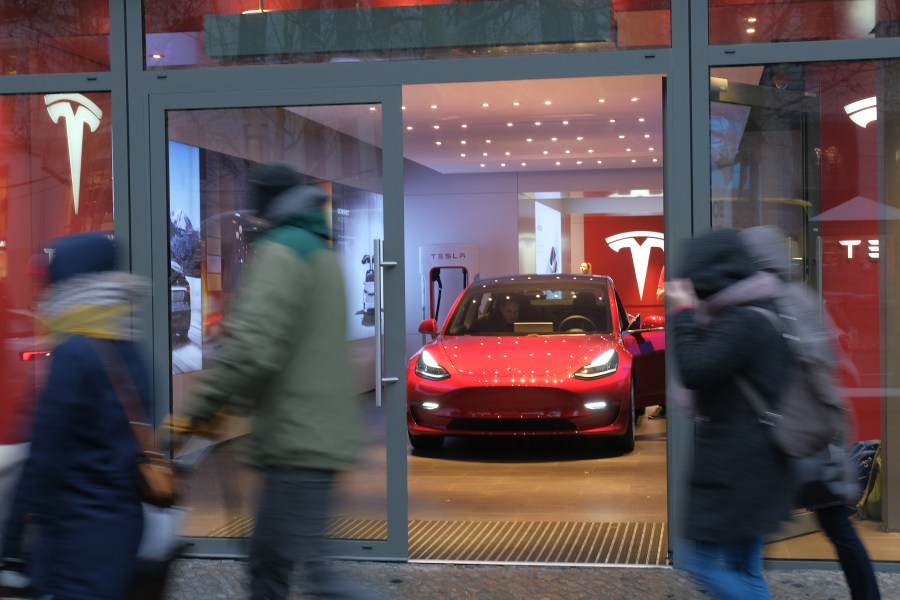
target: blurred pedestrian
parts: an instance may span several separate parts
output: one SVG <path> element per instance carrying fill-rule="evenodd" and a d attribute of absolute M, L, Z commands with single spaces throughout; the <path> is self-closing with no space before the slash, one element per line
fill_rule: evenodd
<path fill-rule="evenodd" d="M 843 503 L 834 501 L 807 507 L 814 511 L 824 532 L 835 548 L 853 600 L 880 600 L 880 594 L 874 569 L 867 551 L 850 520 L 850 515 L 856 510 Z M 786 235 L 778 228 L 771 226 L 758 226 L 741 231 L 740 236 L 759 270 L 773 273 L 785 284 L 804 287 L 794 289 L 811 307 L 818 308 L 818 301 L 814 293 L 802 284 L 790 284 L 792 265 Z M 835 344 L 824 343 L 819 345 L 830 361 L 835 364 L 837 359 Z M 822 331 L 833 331 L 829 323 L 822 322 Z M 850 440 L 840 440 L 845 446 Z"/>
<path fill-rule="evenodd" d="M 251 597 L 258 600 L 288 598 L 293 565 L 302 563 L 317 595 L 330 598 L 372 598 L 352 588 L 344 579 L 333 574 L 325 553 L 325 537 L 336 477 L 357 463 L 362 435 L 357 404 L 350 386 L 353 372 L 348 357 L 346 330 L 348 315 L 343 277 L 338 256 L 332 249 L 323 204 L 327 197 L 321 189 L 304 185 L 300 174 L 285 164 L 266 164 L 253 169 L 249 177 L 250 203 L 271 226 L 254 245 L 249 269 L 237 294 L 235 307 L 224 323 L 224 335 L 214 368 L 205 374 L 186 412 L 186 428 L 210 430 L 223 412 L 249 415 L 253 424 L 245 459 L 262 473 L 261 493 L 250 551 Z"/>
<path fill-rule="evenodd" d="M 679 562 L 711 593 L 720 599 L 753 600 L 771 598 L 763 575 L 762 550 L 764 536 L 777 530 L 781 522 L 789 519 L 791 487 L 788 462 L 770 440 L 768 426 L 761 423 L 749 400 L 742 395 L 737 378 L 746 379 L 774 409 L 786 378 L 790 357 L 787 344 L 765 315 L 747 307 L 756 306 L 772 309 L 773 277 L 758 273 L 736 230 L 718 229 L 689 241 L 679 276 L 686 278 L 666 281 L 675 358 L 681 381 L 694 394 L 694 451 L 690 466 L 686 511 L 680 534 L 689 541 Z"/>
<path fill-rule="evenodd" d="M 39 310 L 54 340 L 48 377 L 35 411 L 30 450 L 19 484 L 16 506 L 27 518 L 27 568 L 36 597 L 62 599 L 122 600 L 126 596 L 142 531 L 142 511 L 137 464 L 140 452 L 120 398 L 116 394 L 105 363 L 98 353 L 101 344 L 118 354 L 147 411 L 150 407 L 150 376 L 135 344 L 135 303 L 150 290 L 141 278 L 116 270 L 116 252 L 114 242 L 99 232 L 65 237 L 53 245 L 48 271 L 49 284 Z M 10 540 L 8 546 L 14 546 L 19 540 Z"/>

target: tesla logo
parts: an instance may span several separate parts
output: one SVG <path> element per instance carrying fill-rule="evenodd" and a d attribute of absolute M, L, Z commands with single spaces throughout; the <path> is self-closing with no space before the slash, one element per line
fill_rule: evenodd
<path fill-rule="evenodd" d="M 466 252 L 442 252 L 440 253 L 431 253 L 432 259 L 440 260 L 461 259 L 466 259 Z"/>
<path fill-rule="evenodd" d="M 95 132 L 99 125 L 103 114 L 101 109 L 94 103 L 83 95 L 75 93 L 73 94 L 49 94 L 44 96 L 47 111 L 54 123 L 59 123 L 60 119 L 65 120 L 73 198 L 75 214 L 78 214 L 80 189 L 84 125 L 88 126 L 91 132 Z"/>
<path fill-rule="evenodd" d="M 847 259 L 853 259 L 853 248 L 862 244 L 862 240 L 841 240 L 837 243 L 847 248 Z M 867 248 L 869 257 L 873 259 L 878 259 L 880 247 L 879 240 L 868 240 L 868 244 Z"/>
<path fill-rule="evenodd" d="M 644 231 L 631 231 L 614 235 L 606 238 L 606 242 L 611 249 L 617 252 L 624 248 L 630 249 L 640 296 L 642 299 L 648 267 L 651 249 L 656 248 L 664 249 L 664 235 L 658 232 Z M 639 244 L 637 238 L 645 238 L 643 242 Z"/>

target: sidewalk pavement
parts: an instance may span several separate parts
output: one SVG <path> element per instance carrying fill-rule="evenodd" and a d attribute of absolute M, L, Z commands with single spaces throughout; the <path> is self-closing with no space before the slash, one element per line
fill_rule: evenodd
<path fill-rule="evenodd" d="M 687 600 L 706 598 L 683 571 L 665 567 L 604 567 L 467 565 L 338 561 L 333 564 L 338 575 L 354 581 L 374 598 L 392 600 L 560 600 L 600 599 L 605 600 Z M 169 579 L 166 600 L 220 600 L 245 599 L 248 574 L 245 564 L 232 560 L 182 559 L 174 563 Z M 845 600 L 850 596 L 840 570 L 770 570 L 766 574 L 774 600 Z M 878 573 L 883 600 L 900 599 L 900 573 Z M 307 597 L 301 572 L 297 574 L 291 598 Z"/>

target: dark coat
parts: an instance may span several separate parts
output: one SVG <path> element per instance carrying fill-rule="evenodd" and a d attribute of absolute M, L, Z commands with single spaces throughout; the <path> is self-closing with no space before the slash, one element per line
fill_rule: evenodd
<path fill-rule="evenodd" d="M 88 338 L 72 335 L 55 348 L 46 385 L 36 411 L 30 456 L 24 470 L 20 491 L 25 511 L 39 524 L 39 538 L 30 551 L 28 562 L 32 583 L 39 592 L 71 600 L 122 600 L 125 596 L 134 565 L 143 525 L 136 461 L 138 457 L 137 444 L 119 398 L 114 391 L 104 366 Z M 134 344 L 127 341 L 115 341 L 145 406 L 149 407 L 150 383 L 148 374 Z"/>
<path fill-rule="evenodd" d="M 787 460 L 771 442 L 766 426 L 761 424 L 748 401 L 739 390 L 734 377 L 743 376 L 775 407 L 785 380 L 790 357 L 787 345 L 765 316 L 744 306 L 729 306 L 713 317 L 709 323 L 699 324 L 692 309 L 682 310 L 672 316 L 675 357 L 683 384 L 694 392 L 697 413 L 694 450 L 691 467 L 684 535 L 689 539 L 712 542 L 727 542 L 774 532 L 788 517 L 790 509 L 790 480 Z M 701 297 L 708 297 L 752 275 L 754 271 L 752 262 L 732 230 L 697 238 L 688 249 L 683 275 L 691 279 Z M 769 301 L 761 299 L 751 303 L 772 308 Z"/>

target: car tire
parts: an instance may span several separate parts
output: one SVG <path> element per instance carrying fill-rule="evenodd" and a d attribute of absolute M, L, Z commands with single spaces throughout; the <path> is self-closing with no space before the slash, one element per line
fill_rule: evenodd
<path fill-rule="evenodd" d="M 636 412 L 634 398 L 634 386 L 632 381 L 629 403 L 629 417 L 627 426 L 624 435 L 617 439 L 617 449 L 623 454 L 631 453 L 635 448 Z"/>
<path fill-rule="evenodd" d="M 440 450 L 444 441 L 444 437 L 437 435 L 417 435 L 410 433 L 408 435 L 410 443 L 414 450 L 426 452 L 434 452 Z"/>

